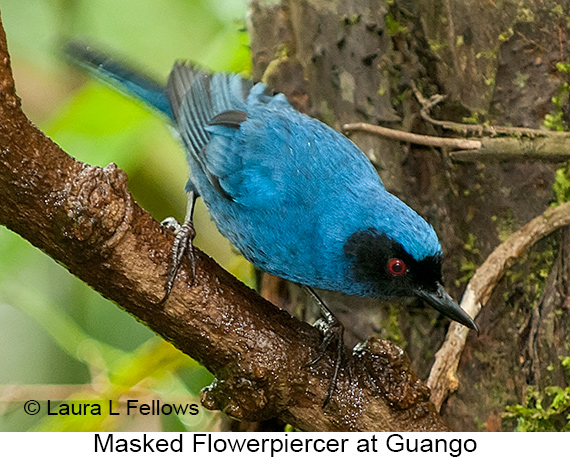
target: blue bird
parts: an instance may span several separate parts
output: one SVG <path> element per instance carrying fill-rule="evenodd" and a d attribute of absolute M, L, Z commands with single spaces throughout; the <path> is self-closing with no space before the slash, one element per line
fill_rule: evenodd
<path fill-rule="evenodd" d="M 385 299 L 416 296 L 450 318 L 472 329 L 478 329 L 473 321 L 446 292 L 442 285 L 442 250 L 434 229 L 412 209 L 386 190 L 376 171 L 364 154 L 347 138 L 321 122 L 296 111 L 282 94 L 275 95 L 262 83 L 254 84 L 238 75 L 223 73 L 210 74 L 184 62 L 175 64 L 165 86 L 81 44 L 71 43 L 66 50 L 74 59 L 125 93 L 137 97 L 164 114 L 175 127 L 185 147 L 190 174 L 186 188 L 189 204 L 186 220 L 177 236 L 174 249 L 175 259 L 167 287 L 169 292 L 182 256 L 187 253 L 192 257 L 192 211 L 195 199 L 200 196 L 221 233 L 230 240 L 253 265 L 269 273 L 309 287 L 342 292 L 346 294 Z"/>

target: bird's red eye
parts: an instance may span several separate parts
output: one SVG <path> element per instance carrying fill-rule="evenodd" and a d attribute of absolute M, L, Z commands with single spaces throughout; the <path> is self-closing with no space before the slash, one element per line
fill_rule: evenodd
<path fill-rule="evenodd" d="M 389 260 L 387 266 L 388 271 L 391 275 L 395 276 L 399 276 L 404 274 L 407 270 L 406 264 L 401 260 L 396 258 Z"/>

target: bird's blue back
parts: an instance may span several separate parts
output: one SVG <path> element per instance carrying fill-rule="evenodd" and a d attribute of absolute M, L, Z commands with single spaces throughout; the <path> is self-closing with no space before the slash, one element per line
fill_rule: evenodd
<path fill-rule="evenodd" d="M 373 228 L 397 241 L 418 260 L 442 252 L 432 227 L 401 201 L 386 191 L 372 165 L 362 152 L 347 138 L 320 122 L 296 111 L 281 94 L 270 96 L 264 84 L 259 83 L 252 87 L 239 76 L 223 74 L 207 75 L 180 64 L 172 71 L 168 91 L 178 127 L 189 153 L 192 186 L 202 197 L 219 229 L 255 265 L 275 275 L 315 287 L 341 291 L 352 294 L 368 294 L 363 285 L 351 280 L 350 267 L 344 248 L 349 237 L 357 231 Z M 239 111 L 247 114 L 235 125 L 208 125 L 219 113 Z M 176 93 L 177 79 L 184 78 L 192 75 L 193 82 Z"/>
<path fill-rule="evenodd" d="M 440 244 L 431 226 L 404 203 L 386 191 L 375 170 L 363 153 L 348 139 L 324 124 L 296 111 L 281 94 L 271 96 L 263 83 L 254 84 L 234 74 L 208 74 L 188 65 L 179 64 L 174 67 L 166 88 L 137 84 L 148 80 L 130 71 L 113 69 L 112 82 L 171 117 L 186 147 L 190 171 L 188 187 L 202 197 L 220 231 L 256 266 L 272 274 L 314 287 L 361 295 L 379 295 L 364 284 L 355 281 L 350 272 L 351 265 L 345 251 L 346 242 L 354 233 L 371 229 L 397 242 L 416 260 L 441 254 Z M 109 69 L 100 62 L 94 68 L 109 80 Z"/>

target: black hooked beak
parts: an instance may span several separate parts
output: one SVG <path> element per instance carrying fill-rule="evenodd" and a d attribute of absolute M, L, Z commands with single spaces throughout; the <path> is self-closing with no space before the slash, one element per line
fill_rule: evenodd
<path fill-rule="evenodd" d="M 437 290 L 434 292 L 429 292 L 419 288 L 416 292 L 417 296 L 423 299 L 432 307 L 451 319 L 458 322 L 467 327 L 479 332 L 478 328 L 470 316 L 451 298 L 442 285 L 438 281 L 437 286 Z"/>

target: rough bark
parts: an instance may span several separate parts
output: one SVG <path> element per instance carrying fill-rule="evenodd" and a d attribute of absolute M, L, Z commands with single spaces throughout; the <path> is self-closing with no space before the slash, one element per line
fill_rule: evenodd
<path fill-rule="evenodd" d="M 134 202 L 127 188 L 127 176 L 112 164 L 102 169 L 79 162 L 70 157 L 33 125 L 22 112 L 12 76 L 5 34 L 0 25 L 0 223 L 27 239 L 107 298 L 113 301 L 213 372 L 218 379 L 202 394 L 203 406 L 222 410 L 233 417 L 245 420 L 275 418 L 305 430 L 356 430 L 377 431 L 448 430 L 428 399 L 430 390 L 410 371 L 407 359 L 400 349 L 390 343 L 372 339 L 354 357 L 353 377 L 344 367 L 333 399 L 326 408 L 322 408 L 332 372 L 334 354 L 326 354 L 314 367 L 307 364 L 317 356 L 321 338 L 319 331 L 267 302 L 235 279 L 202 253 L 198 251 L 195 283 L 189 284 L 188 264 L 182 268 L 169 298 L 161 305 L 173 236 Z"/>

